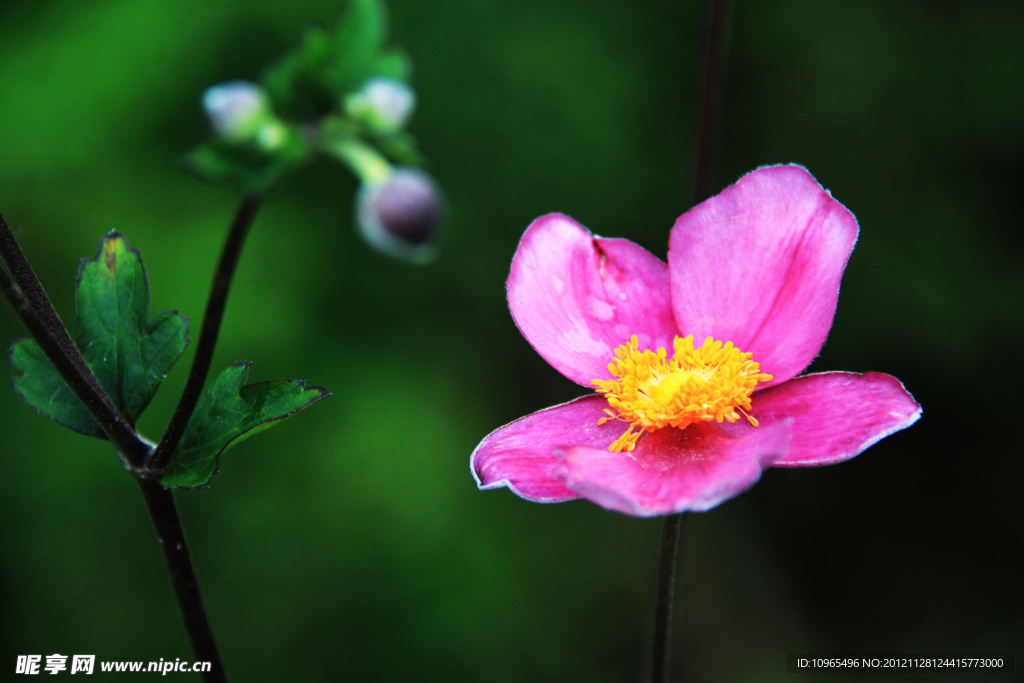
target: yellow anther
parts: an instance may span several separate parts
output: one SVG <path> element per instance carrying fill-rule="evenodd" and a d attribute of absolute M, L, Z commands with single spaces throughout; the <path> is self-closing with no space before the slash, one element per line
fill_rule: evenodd
<path fill-rule="evenodd" d="M 759 382 L 772 379 L 771 375 L 761 373 L 758 363 L 751 360 L 752 354 L 743 352 L 733 346 L 732 342 L 721 342 L 708 337 L 700 347 L 694 348 L 692 336 L 674 338 L 672 359 L 664 348 L 640 351 L 635 334 L 629 342 L 616 348 L 614 358 L 608 367 L 610 374 L 618 379 L 592 381 L 598 393 L 606 396 L 610 409 L 604 410 L 608 416 L 597 421 L 599 425 L 614 419 L 629 422 L 629 427 L 608 449 L 615 452 L 632 451 L 642 434 L 670 426 L 681 429 L 700 421 L 735 422 L 743 415 L 755 428 L 759 424 L 749 413 L 751 406 L 750 396 Z"/>

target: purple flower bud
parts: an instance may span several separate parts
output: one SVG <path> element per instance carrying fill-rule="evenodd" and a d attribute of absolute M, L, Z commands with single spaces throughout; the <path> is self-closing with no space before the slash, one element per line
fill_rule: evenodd
<path fill-rule="evenodd" d="M 443 212 L 439 189 L 429 175 L 416 168 L 400 167 L 393 170 L 384 181 L 376 183 L 365 183 L 360 190 L 357 199 L 357 223 L 361 233 L 371 245 L 390 255 L 419 263 L 425 263 L 433 258 Z"/>

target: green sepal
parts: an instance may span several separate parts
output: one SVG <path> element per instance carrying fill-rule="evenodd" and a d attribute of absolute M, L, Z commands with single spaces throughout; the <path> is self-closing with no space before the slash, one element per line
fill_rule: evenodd
<path fill-rule="evenodd" d="M 162 313 L 149 321 L 149 290 L 144 265 L 138 251 L 132 250 L 123 235 L 112 231 L 101 239 L 95 258 L 81 260 L 76 283 L 76 345 L 90 369 L 121 415 L 133 425 L 149 403 L 164 378 L 187 345 L 187 319 L 173 311 Z M 11 385 L 26 403 L 44 415 L 80 433 L 104 439 L 102 430 L 82 403 L 77 399 L 35 341 L 25 339 L 14 342 L 9 353 L 15 372 Z"/>
<path fill-rule="evenodd" d="M 233 364 L 221 373 L 201 398 L 187 426 L 178 450 L 165 469 L 161 485 L 191 488 L 206 486 L 217 472 L 220 455 L 230 447 L 331 394 L 322 387 L 306 387 L 304 381 L 286 379 L 245 385 L 250 363 L 244 362 Z"/>
<path fill-rule="evenodd" d="M 397 81 L 408 82 L 411 75 L 411 63 L 407 55 L 398 49 L 385 52 L 380 55 L 374 66 L 372 76 L 387 78 Z"/>

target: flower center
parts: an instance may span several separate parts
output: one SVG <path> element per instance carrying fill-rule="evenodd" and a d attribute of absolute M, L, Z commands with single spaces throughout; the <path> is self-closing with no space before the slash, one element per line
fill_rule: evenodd
<path fill-rule="evenodd" d="M 632 451 L 641 435 L 669 426 L 681 429 L 700 421 L 735 422 L 743 415 L 755 428 L 759 423 L 747 413 L 751 407 L 750 396 L 758 382 L 773 379 L 771 375 L 760 373 L 759 363 L 750 360 L 753 354 L 740 351 L 730 342 L 721 342 L 708 337 L 700 347 L 694 348 L 692 335 L 682 338 L 675 336 L 673 343 L 673 357 L 668 359 L 666 349 L 640 351 L 635 334 L 628 343 L 615 348 L 615 356 L 608 366 L 609 372 L 618 379 L 592 381 L 598 393 L 605 396 L 611 408 L 604 411 L 609 416 L 599 420 L 599 425 L 613 419 L 630 423 L 628 429 L 608 449 L 613 452 Z"/>

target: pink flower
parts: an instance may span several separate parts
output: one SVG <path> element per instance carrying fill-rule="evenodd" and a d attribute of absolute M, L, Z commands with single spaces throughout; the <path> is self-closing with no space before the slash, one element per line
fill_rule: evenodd
<path fill-rule="evenodd" d="M 519 329 L 540 355 L 562 374 L 596 393 L 528 415 L 489 434 L 471 455 L 471 469 L 481 490 L 506 486 L 526 500 L 558 503 L 584 497 L 606 508 L 640 517 L 710 509 L 753 485 L 765 468 L 829 465 L 853 458 L 875 442 L 916 422 L 922 410 L 896 377 L 880 373 L 829 372 L 798 376 L 820 352 L 835 314 L 841 277 L 858 235 L 856 218 L 800 166 L 782 165 L 758 169 L 678 218 L 670 235 L 668 265 L 629 240 L 596 237 L 566 215 L 550 214 L 533 221 L 520 241 L 507 283 L 509 307 Z"/>

